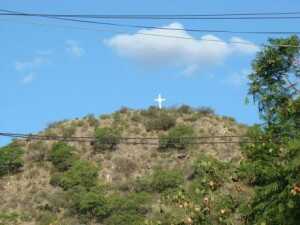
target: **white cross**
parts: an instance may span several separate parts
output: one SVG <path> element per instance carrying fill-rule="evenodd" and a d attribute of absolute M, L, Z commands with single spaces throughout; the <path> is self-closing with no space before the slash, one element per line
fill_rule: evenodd
<path fill-rule="evenodd" d="M 156 99 L 153 100 L 159 103 L 158 104 L 159 109 L 162 109 L 162 104 L 165 100 L 166 102 L 166 99 L 161 97 L 161 95 L 160 93 Z"/>

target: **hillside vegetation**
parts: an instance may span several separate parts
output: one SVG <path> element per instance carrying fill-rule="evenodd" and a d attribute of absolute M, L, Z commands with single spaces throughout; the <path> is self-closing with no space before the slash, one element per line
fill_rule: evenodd
<path fill-rule="evenodd" d="M 221 144 L 192 144 L 185 140 L 174 142 L 177 138 L 190 136 L 241 135 L 247 133 L 247 126 L 236 123 L 233 118 L 218 116 L 209 108 L 193 109 L 187 106 L 160 110 L 154 107 L 144 110 L 131 110 L 124 107 L 115 113 L 98 117 L 91 115 L 78 119 L 53 123 L 44 131 L 38 134 L 48 135 L 75 136 L 94 136 L 98 140 L 94 142 L 71 142 L 16 140 L 0 150 L 0 225 L 19 225 L 77 225 L 81 224 L 126 225 L 167 225 L 202 224 L 213 225 L 245 224 L 243 213 L 249 206 L 248 204 L 253 195 L 253 189 L 243 183 L 238 172 L 238 168 L 242 157 L 239 145 L 235 143 Z M 120 137 L 160 137 L 156 145 L 129 145 L 118 142 Z"/>

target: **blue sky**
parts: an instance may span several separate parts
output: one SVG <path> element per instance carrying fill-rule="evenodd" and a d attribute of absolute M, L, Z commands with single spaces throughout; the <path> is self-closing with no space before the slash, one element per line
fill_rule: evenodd
<path fill-rule="evenodd" d="M 268 35 L 236 35 L 205 33 L 190 33 L 182 31 L 161 34 L 187 36 L 192 40 L 180 40 L 167 38 L 136 35 L 139 29 L 118 29 L 118 32 L 110 32 L 116 28 L 97 25 L 76 24 L 42 19 L 8 18 L 0 17 L 0 37 L 2 54 L 0 56 L 0 92 L 1 98 L 0 131 L 23 132 L 35 132 L 45 128 L 50 122 L 84 116 L 90 112 L 96 115 L 113 112 L 123 106 L 139 109 L 155 104 L 153 100 L 160 92 L 167 99 L 166 106 L 185 104 L 193 106 L 210 106 L 220 114 L 234 117 L 240 122 L 250 124 L 259 122 L 256 106 L 245 105 L 244 101 L 247 91 L 247 81 L 246 76 L 251 70 L 250 65 L 258 46 L 267 40 Z M 164 1 L 139 1 L 135 0 L 119 1 L 115 0 L 105 1 L 91 1 L 25 0 L 2 0 L 0 6 L 3 9 L 31 12 L 97 14 L 187 14 L 286 11 L 297 11 L 300 7 L 299 1 L 243 1 L 214 0 L 208 1 L 191 0 L 187 2 L 182 0 Z M 185 21 L 167 20 L 165 21 L 114 21 L 120 23 L 126 23 L 164 27 L 235 30 L 245 31 L 250 30 L 273 30 L 282 31 L 297 30 L 298 21 Z M 228 43 L 232 40 L 250 41 L 253 45 L 236 46 Z M 216 39 L 223 42 L 216 43 L 201 41 L 201 38 Z M 158 33 L 166 31 L 143 30 L 144 33 L 151 32 Z M 0 138 L 0 144 L 7 143 L 6 139 Z"/>

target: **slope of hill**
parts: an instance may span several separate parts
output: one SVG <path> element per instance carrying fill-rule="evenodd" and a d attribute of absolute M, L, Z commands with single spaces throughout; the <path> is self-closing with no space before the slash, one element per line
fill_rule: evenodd
<path fill-rule="evenodd" d="M 135 111 L 124 108 L 110 115 L 104 115 L 97 117 L 90 115 L 80 119 L 59 122 L 52 124 L 40 134 L 46 135 L 79 136 L 96 136 L 99 141 L 95 143 L 85 142 L 59 143 L 52 141 L 36 141 L 16 140 L 6 149 L 21 149 L 24 153 L 20 158 L 23 162 L 21 167 L 5 170 L 0 176 L 0 225 L 20 224 L 29 225 L 68 225 L 91 224 L 116 225 L 145 225 L 214 224 L 243 224 L 242 211 L 251 197 L 252 190 L 239 181 L 236 169 L 241 159 L 240 147 L 237 143 L 219 144 L 204 144 L 174 143 L 177 137 L 190 136 L 242 135 L 246 133 L 247 127 L 234 121 L 234 119 L 215 115 L 212 110 L 206 108 L 192 109 L 186 105 L 178 108 L 161 110 L 151 107 L 146 110 Z M 100 142 L 105 137 L 115 138 L 119 136 L 152 138 L 161 137 L 156 145 L 131 145 L 119 143 L 116 138 L 114 144 Z"/>

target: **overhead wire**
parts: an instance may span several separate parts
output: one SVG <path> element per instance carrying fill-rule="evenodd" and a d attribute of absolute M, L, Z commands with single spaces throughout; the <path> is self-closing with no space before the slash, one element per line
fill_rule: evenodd
<path fill-rule="evenodd" d="M 83 23 L 95 24 L 122 27 L 140 28 L 158 30 L 169 30 L 176 31 L 183 30 L 181 31 L 200 32 L 215 32 L 230 33 L 265 34 L 300 34 L 300 31 L 294 31 L 296 32 L 288 31 L 290 32 L 278 31 L 263 32 L 257 31 L 259 32 L 253 31 L 238 31 L 216 30 L 205 30 L 195 29 L 173 28 L 161 27 L 151 26 L 133 25 L 113 23 L 85 20 L 80 20 L 76 19 L 59 17 L 51 16 L 46 16 L 40 15 L 39 17 L 47 18 L 51 19 L 67 21 Z M 174 38 L 181 39 L 191 40 L 195 40 L 195 38 L 187 36 L 183 36 L 164 34 L 153 33 L 147 32 L 147 33 L 138 31 L 140 32 L 135 33 L 138 35 L 158 37 Z M 215 42 L 235 44 L 239 44 L 252 46 L 256 46 L 255 44 L 247 41 L 230 41 L 226 42 L 222 40 L 216 39 L 199 38 L 198 40 L 210 42 Z M 299 46 L 297 45 L 289 45 L 279 44 L 275 46 L 282 47 L 292 47 L 299 48 Z M 0 9 L 0 11 L 5 11 L 17 13 L 27 15 L 25 14 L 27 13 L 4 10 Z M 120 33 L 125 31 L 117 31 L 120 32 Z M 267 45 L 261 45 L 263 47 Z M 85 28 L 81 28 L 79 29 L 83 29 Z M 75 28 L 77 27 L 72 27 Z"/>
<path fill-rule="evenodd" d="M 54 135 L 37 135 L 31 134 L 11 133 L 7 133 L 1 132 L 0 136 L 15 138 L 19 138 L 24 139 L 28 141 L 32 141 L 36 140 L 41 141 L 52 141 L 75 142 L 87 142 L 92 144 L 92 145 L 98 142 L 100 144 L 113 144 L 116 139 L 120 144 L 137 145 L 159 145 L 159 141 L 167 141 L 168 144 L 181 144 L 183 143 L 192 145 L 211 144 L 236 144 L 259 143 L 264 143 L 269 140 L 258 140 L 254 141 L 249 139 L 250 137 L 246 135 L 214 135 L 206 136 L 184 137 L 175 138 L 157 137 L 125 137 L 109 138 L 105 138 L 99 139 L 94 136 L 77 136 L 69 137 Z M 237 140 L 231 140 L 235 138 Z M 156 140 L 158 142 L 152 142 Z"/>

